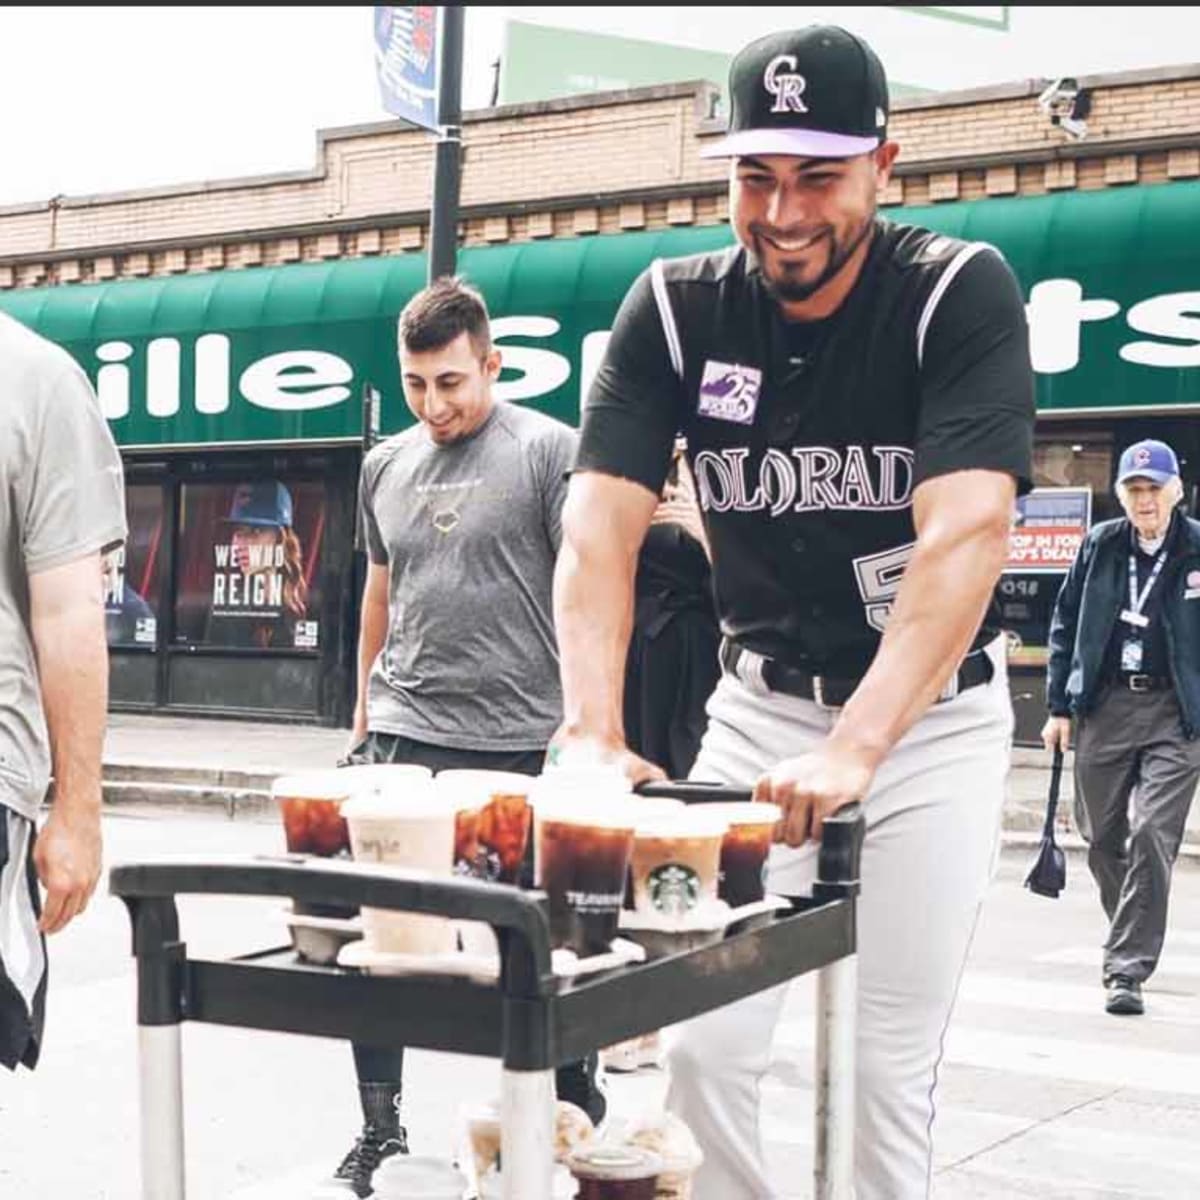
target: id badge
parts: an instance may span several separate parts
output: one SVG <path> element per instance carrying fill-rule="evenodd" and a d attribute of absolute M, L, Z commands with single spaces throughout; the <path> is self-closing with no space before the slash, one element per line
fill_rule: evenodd
<path fill-rule="evenodd" d="M 1122 644 L 1120 658 L 1120 668 L 1123 672 L 1132 673 L 1141 673 L 1143 662 L 1143 646 L 1141 640 L 1131 638 L 1125 640 Z"/>

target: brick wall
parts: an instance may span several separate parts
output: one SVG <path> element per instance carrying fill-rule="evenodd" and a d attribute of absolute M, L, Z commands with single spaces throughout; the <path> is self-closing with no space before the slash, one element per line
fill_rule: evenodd
<path fill-rule="evenodd" d="M 424 244 L 432 176 L 432 136 L 391 121 L 320 134 L 315 168 L 283 175 L 59 200 L 0 209 L 0 289 L 419 251 Z M 660 87 L 470 113 L 465 121 L 461 232 L 467 246 L 727 220 L 724 164 L 700 159 L 697 151 L 721 130 L 707 117 L 713 98 L 707 84 Z M 1200 67 L 1187 67 L 1080 79 L 1093 95 L 1087 139 L 1074 143 L 1038 109 L 1039 81 L 897 103 L 890 132 L 902 147 L 897 172 L 881 201 L 884 205 L 937 203 L 1200 177 Z"/>

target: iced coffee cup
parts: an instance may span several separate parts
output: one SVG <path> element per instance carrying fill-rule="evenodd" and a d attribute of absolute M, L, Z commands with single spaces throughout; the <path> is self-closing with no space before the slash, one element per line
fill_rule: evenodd
<path fill-rule="evenodd" d="M 718 899 L 718 877 L 723 840 L 729 827 L 727 820 L 706 811 L 707 805 L 696 805 L 668 815 L 639 819 L 636 829 L 631 862 L 634 910 L 669 919 L 684 919 L 701 904 Z"/>
<path fill-rule="evenodd" d="M 459 873 L 490 880 L 517 883 L 528 843 L 532 819 L 528 798 L 534 777 L 510 772 L 475 770 L 449 770 L 440 772 L 435 779 L 435 787 L 456 809 L 455 871 Z"/>
<path fill-rule="evenodd" d="M 330 769 L 296 773 L 278 777 L 272 783 L 272 795 L 280 810 L 288 852 L 331 857 L 350 852 L 349 839 L 346 823 L 341 814 L 342 803 L 351 796 L 351 784 L 342 771 Z"/>
<path fill-rule="evenodd" d="M 764 874 L 775 826 L 782 816 L 782 808 L 773 804 L 749 802 L 704 804 L 704 811 L 726 821 L 729 828 L 722 840 L 718 896 L 733 908 L 763 900 L 765 894 Z"/>
<path fill-rule="evenodd" d="M 579 1184 L 577 1200 L 655 1200 L 656 1184 L 663 1165 L 661 1157 L 641 1147 L 598 1143 L 573 1154 L 566 1164 Z"/>
<path fill-rule="evenodd" d="M 632 803 L 619 792 L 606 798 L 598 791 L 574 799 L 565 793 L 552 798 L 543 790 L 538 793 L 535 814 L 535 874 L 537 886 L 545 890 L 549 899 L 551 946 L 568 948 L 583 957 L 607 952 L 617 933 L 636 820 Z"/>
<path fill-rule="evenodd" d="M 343 806 L 355 861 L 382 863 L 415 870 L 437 877 L 452 876 L 455 823 L 455 811 L 437 800 L 430 780 L 409 779 L 398 785 L 355 796 Z M 365 941 L 371 949 L 389 953 L 428 954 L 452 951 L 456 943 L 453 924 L 447 919 L 397 911 L 363 907 L 362 916 Z"/>

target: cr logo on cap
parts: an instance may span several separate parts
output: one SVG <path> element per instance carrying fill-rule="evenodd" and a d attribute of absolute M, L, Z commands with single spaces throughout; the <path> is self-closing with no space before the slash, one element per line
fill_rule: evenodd
<path fill-rule="evenodd" d="M 1151 453 L 1148 447 L 1143 446 L 1138 448 L 1134 451 L 1133 460 L 1134 465 L 1138 467 L 1143 467 L 1149 464 L 1151 460 Z"/>
<path fill-rule="evenodd" d="M 784 54 L 776 57 L 769 63 L 764 72 L 763 81 L 765 89 L 777 98 L 770 112 L 781 113 L 790 111 L 798 113 L 807 113 L 808 109 L 801 98 L 807 84 L 805 78 L 794 71 L 798 61 L 795 56 Z M 780 73 L 782 68 L 787 68 L 786 73 Z"/>

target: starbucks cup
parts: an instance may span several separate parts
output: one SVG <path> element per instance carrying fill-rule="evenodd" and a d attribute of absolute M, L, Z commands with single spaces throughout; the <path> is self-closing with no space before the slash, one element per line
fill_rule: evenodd
<path fill-rule="evenodd" d="M 634 909 L 641 913 L 650 913 L 668 920 L 685 918 L 701 904 L 718 899 L 718 878 L 723 841 L 729 828 L 728 822 L 718 815 L 707 812 L 707 804 L 683 807 L 681 812 L 641 819 L 636 827 L 631 863 Z"/>
<path fill-rule="evenodd" d="M 765 867 L 777 822 L 782 818 L 782 810 L 778 805 L 756 802 L 705 803 L 702 810 L 728 822 L 728 829 L 723 839 L 720 862 L 719 897 L 733 908 L 763 900 L 765 894 L 764 881 Z"/>
<path fill-rule="evenodd" d="M 455 812 L 437 799 L 430 780 L 419 781 L 412 779 L 400 785 L 357 795 L 342 807 L 348 825 L 352 852 L 356 861 L 382 863 L 419 871 L 435 877 L 450 877 L 452 872 L 455 826 Z M 453 925 L 448 919 L 392 910 L 363 907 L 362 916 L 365 942 L 374 951 L 403 954 L 434 954 L 452 951 L 457 944 Z"/>

